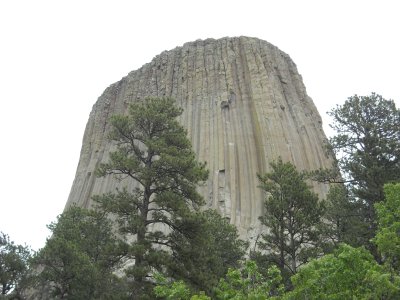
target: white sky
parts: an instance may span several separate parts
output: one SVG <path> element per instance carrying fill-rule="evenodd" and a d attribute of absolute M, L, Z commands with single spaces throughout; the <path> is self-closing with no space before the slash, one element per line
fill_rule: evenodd
<path fill-rule="evenodd" d="M 67 199 L 76 170 L 85 126 L 92 106 L 105 88 L 141 66 L 163 51 L 172 49 L 186 42 L 199 39 L 246 35 L 269 41 L 291 56 L 303 77 L 308 93 L 313 99 L 327 127 L 329 122 L 325 113 L 354 94 L 368 95 L 373 91 L 400 103 L 400 83 L 398 73 L 400 69 L 400 2 L 395 0 L 363 1 L 350 0 L 322 1 L 293 0 L 199 1 L 87 1 L 44 1 L 40 0 L 12 1 L 2 0 L 0 4 L 0 144 L 0 181 L 1 185 L 0 208 L 0 229 L 18 243 L 26 243 L 36 249 L 42 247 L 49 233 L 46 227 L 62 210 Z"/>

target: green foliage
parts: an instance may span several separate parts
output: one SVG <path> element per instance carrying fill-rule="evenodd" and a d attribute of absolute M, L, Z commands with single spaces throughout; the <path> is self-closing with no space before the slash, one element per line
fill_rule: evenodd
<path fill-rule="evenodd" d="M 157 298 L 160 298 L 170 300 L 211 300 L 211 297 L 206 296 L 204 292 L 197 294 L 192 295 L 192 292 L 182 280 L 178 281 L 169 281 L 159 273 L 155 274 L 156 284 L 157 284 L 154 288 L 154 292 Z"/>
<path fill-rule="evenodd" d="M 1 288 L 0 297 L 7 295 L 11 298 L 11 296 L 17 297 L 20 293 L 22 288 L 23 282 L 26 278 L 27 273 L 28 269 L 28 262 L 30 258 L 32 253 L 31 249 L 27 246 L 17 245 L 12 241 L 10 240 L 9 236 L 2 232 L 0 232 L 0 286 Z"/>
<path fill-rule="evenodd" d="M 284 287 L 282 283 L 282 278 L 279 269 L 273 265 L 268 271 L 268 277 L 266 278 L 260 273 L 256 264 L 254 261 L 247 261 L 244 270 L 234 269 L 229 269 L 225 279 L 221 279 L 216 289 L 216 299 L 226 300 L 230 299 L 234 300 L 243 300 L 245 299 L 252 300 L 275 299 L 283 293 Z"/>
<path fill-rule="evenodd" d="M 218 284 L 215 288 L 215 294 L 212 299 L 223 300 L 253 300 L 278 299 L 283 294 L 284 288 L 281 275 L 279 269 L 275 266 L 271 267 L 267 272 L 267 276 L 264 277 L 259 271 L 255 261 L 247 261 L 243 269 L 229 269 L 225 278 L 221 278 Z M 154 289 L 157 297 L 170 300 L 207 300 L 211 299 L 210 297 L 206 296 L 204 292 L 197 293 L 193 293 L 183 281 L 169 281 L 161 275 L 157 273 L 156 278 L 157 285 Z"/>
<path fill-rule="evenodd" d="M 361 211 L 360 204 L 356 201 L 353 201 L 346 188 L 343 184 L 333 184 L 330 188 L 326 201 L 326 211 L 324 217 L 325 221 L 322 225 L 324 238 L 325 238 L 333 243 L 330 244 L 336 246 L 341 243 L 346 243 L 352 246 L 362 246 L 363 240 L 358 235 L 359 232 L 365 230 L 365 224 L 360 217 Z"/>
<path fill-rule="evenodd" d="M 309 259 L 319 253 L 318 243 L 320 240 L 320 233 L 318 229 L 324 212 L 324 204 L 318 201 L 317 195 L 311 191 L 304 180 L 304 175 L 299 173 L 291 163 L 283 163 L 281 159 L 271 163 L 272 172 L 258 177 L 261 183 L 261 188 L 266 192 L 265 207 L 265 213 L 260 218 L 261 223 L 269 229 L 261 236 L 260 248 L 269 251 L 268 256 L 269 260 L 279 266 L 280 270 L 284 273 L 288 271 L 291 275 L 296 273 L 299 265 L 306 263 Z"/>
<path fill-rule="evenodd" d="M 380 203 L 375 204 L 378 218 L 378 229 L 374 241 L 377 244 L 379 252 L 383 255 L 384 261 L 390 272 L 392 274 L 400 275 L 400 183 L 396 184 L 388 184 L 384 186 L 385 197 L 385 201 Z"/>
<path fill-rule="evenodd" d="M 167 231 L 179 230 L 177 224 L 192 214 L 192 210 L 203 204 L 203 200 L 196 189 L 197 185 L 206 180 L 208 175 L 205 165 L 197 162 L 185 129 L 180 125 L 176 119 L 182 112 L 171 98 L 149 98 L 131 104 L 128 116 L 115 116 L 111 118 L 112 129 L 110 135 L 110 139 L 115 142 L 116 150 L 110 153 L 109 163 L 101 164 L 97 172 L 99 176 L 113 175 L 122 181 L 128 181 L 137 187 L 132 190 L 123 188 L 111 193 L 94 197 L 101 210 L 114 215 L 117 219 L 119 232 L 130 240 L 125 243 L 127 249 L 127 257 L 134 259 L 134 264 L 126 270 L 127 276 L 133 278 L 133 286 L 134 296 L 140 298 L 152 291 L 151 282 L 146 279 L 153 269 L 157 269 L 161 271 L 164 266 L 169 264 L 169 253 L 164 249 L 170 247 L 170 237 Z M 150 230 L 155 226 L 163 229 L 158 231 Z"/>
<path fill-rule="evenodd" d="M 196 290 L 202 290 L 211 295 L 213 289 L 217 284 L 219 279 L 225 275 L 229 268 L 235 268 L 239 266 L 239 262 L 244 255 L 247 244 L 243 241 L 239 239 L 236 227 L 230 224 L 228 220 L 221 217 L 215 210 L 207 210 L 193 215 L 190 219 L 186 218 L 180 222 L 179 231 L 175 230 L 171 235 L 172 263 L 169 268 L 169 275 L 176 279 L 181 279 L 188 283 Z"/>
<path fill-rule="evenodd" d="M 72 207 L 58 217 L 57 222 L 51 223 L 48 227 L 53 233 L 52 237 L 48 239 L 44 248 L 40 250 L 34 258 L 33 263 L 38 273 L 36 277 L 38 284 L 37 290 L 41 293 L 49 293 L 56 299 L 124 299 L 123 289 L 119 279 L 112 273 L 118 265 L 119 257 L 114 254 L 119 245 L 113 235 L 110 222 L 103 214 L 77 207 Z"/>
<path fill-rule="evenodd" d="M 200 294 L 196 294 L 192 296 L 191 296 L 190 300 L 210 300 L 213 298 L 211 298 L 204 294 L 206 293 L 202 292 L 198 293 Z"/>
<path fill-rule="evenodd" d="M 396 277 L 391 280 L 389 274 L 385 273 L 382 267 L 377 264 L 370 253 L 363 248 L 354 248 L 343 243 L 333 254 L 329 254 L 312 261 L 299 270 L 299 272 L 291 278 L 294 286 L 294 290 L 285 295 L 285 299 L 390 299 L 398 299 L 400 296 L 400 278 Z"/>
<path fill-rule="evenodd" d="M 384 199 L 383 187 L 385 183 L 400 180 L 400 110 L 396 108 L 394 101 L 386 100 L 379 95 L 373 93 L 369 96 L 352 96 L 342 106 L 338 106 L 328 114 L 334 118 L 331 127 L 338 133 L 329 141 L 338 158 L 340 168 L 349 184 L 355 199 L 361 207 L 361 217 L 365 225 L 365 230 L 359 232 L 358 236 L 363 237 L 363 244 L 371 248 L 370 239 L 374 236 L 376 228 L 376 218 L 374 208 L 374 204 Z"/>
<path fill-rule="evenodd" d="M 154 288 L 155 295 L 160 298 L 171 300 L 181 300 L 190 299 L 191 292 L 190 290 L 183 281 L 177 281 L 169 282 L 165 277 L 158 273 L 159 274 L 155 274 L 155 279 L 157 284 Z"/>

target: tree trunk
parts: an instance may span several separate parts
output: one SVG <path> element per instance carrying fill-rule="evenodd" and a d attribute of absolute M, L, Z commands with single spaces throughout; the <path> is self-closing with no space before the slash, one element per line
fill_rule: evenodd
<path fill-rule="evenodd" d="M 292 234 L 290 234 L 290 245 L 291 253 L 290 253 L 292 261 L 291 262 L 292 273 L 294 274 L 297 273 L 296 257 L 296 253 L 295 244 L 294 235 Z"/>
<path fill-rule="evenodd" d="M 143 201 L 142 207 L 141 207 L 140 211 L 140 215 L 142 223 L 142 225 L 138 230 L 137 237 L 137 241 L 136 241 L 138 245 L 144 245 L 146 241 L 146 223 L 148 215 L 149 204 L 150 198 L 150 189 L 147 185 L 144 190 Z M 145 265 L 145 260 L 144 255 L 145 254 L 141 253 L 135 256 L 135 267 L 140 268 L 138 269 L 143 269 Z M 138 275 L 135 275 L 134 278 L 135 283 L 138 288 L 142 287 L 143 285 L 144 278 L 142 274 Z"/>
<path fill-rule="evenodd" d="M 284 237 L 284 230 L 283 221 L 281 221 L 280 228 L 280 257 L 279 266 L 282 272 L 284 270 L 285 264 L 285 251 L 284 242 L 285 244 Z"/>

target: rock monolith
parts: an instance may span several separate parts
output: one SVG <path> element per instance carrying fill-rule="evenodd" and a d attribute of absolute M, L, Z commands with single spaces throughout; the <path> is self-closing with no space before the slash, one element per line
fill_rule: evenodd
<path fill-rule="evenodd" d="M 173 97 L 184 110 L 180 121 L 188 131 L 194 149 L 200 161 L 206 161 L 211 174 L 208 182 L 199 188 L 205 199 L 207 207 L 213 207 L 237 226 L 242 237 L 253 238 L 259 228 L 258 217 L 263 211 L 263 193 L 258 187 L 257 173 L 269 171 L 269 162 L 280 157 L 295 164 L 299 170 L 311 170 L 332 166 L 332 158 L 326 155 L 325 145 L 327 140 L 322 128 L 321 118 L 311 98 L 307 95 L 305 86 L 295 64 L 288 55 L 266 41 L 247 37 L 198 40 L 159 54 L 150 62 L 108 87 L 94 105 L 85 130 L 81 152 L 76 174 L 66 207 L 74 203 L 85 208 L 92 205 L 91 195 L 113 191 L 122 184 L 111 177 L 99 178 L 95 177 L 95 169 L 102 162 L 106 162 L 112 145 L 107 138 L 110 115 L 126 113 L 130 103 L 148 96 Z M 326 194 L 328 187 L 322 184 L 314 184 L 314 190 L 323 198 Z"/>

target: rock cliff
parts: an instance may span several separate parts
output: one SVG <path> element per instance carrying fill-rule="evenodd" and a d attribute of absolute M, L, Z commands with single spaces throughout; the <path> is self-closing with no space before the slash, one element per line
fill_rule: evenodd
<path fill-rule="evenodd" d="M 107 88 L 94 105 L 85 130 L 79 164 L 66 207 L 74 203 L 86 207 L 91 206 L 91 196 L 113 190 L 121 184 L 110 177 L 97 179 L 94 172 L 100 162 L 106 162 L 112 146 L 107 139 L 110 115 L 126 113 L 129 103 L 147 96 L 169 96 L 175 98 L 184 111 L 179 121 L 187 128 L 194 149 L 200 161 L 206 161 L 211 174 L 208 182 L 200 188 L 208 206 L 215 208 L 237 226 L 243 237 L 251 237 L 258 228 L 258 217 L 263 209 L 263 195 L 258 186 L 256 174 L 269 171 L 269 162 L 279 156 L 294 163 L 301 170 L 310 170 L 330 166 L 332 162 L 325 154 L 324 145 L 326 138 L 323 132 L 321 118 L 311 98 L 307 96 L 305 87 L 294 63 L 288 55 L 269 43 L 255 38 L 240 37 L 230 38 L 199 40 L 162 53 L 139 69 L 130 73 L 119 81 Z M 314 189 L 323 197 L 327 191 L 327 186 L 314 184 Z"/>

